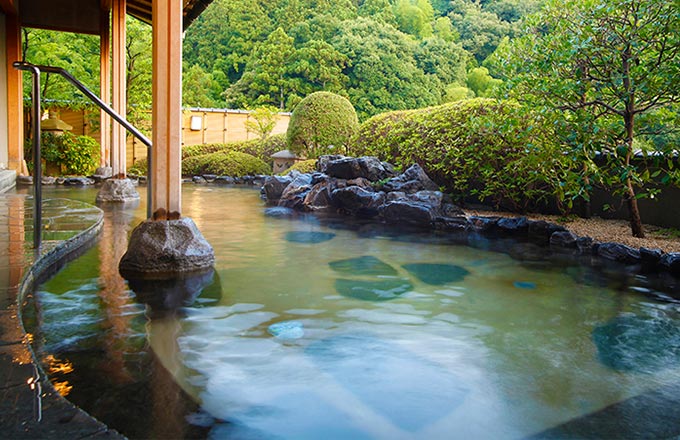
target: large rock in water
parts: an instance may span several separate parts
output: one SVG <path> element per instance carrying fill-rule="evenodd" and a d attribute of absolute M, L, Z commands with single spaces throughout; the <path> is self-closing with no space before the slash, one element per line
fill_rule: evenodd
<path fill-rule="evenodd" d="M 379 209 L 385 202 L 385 193 L 381 192 L 376 192 L 357 186 L 336 189 L 332 193 L 332 199 L 336 206 L 348 212 L 361 217 L 374 217 L 378 215 Z"/>
<path fill-rule="evenodd" d="M 164 276 L 195 271 L 206 270 L 213 266 L 215 260 L 213 249 L 203 236 L 190 218 L 181 218 L 177 220 L 169 220 L 155 221 L 147 220 L 143 222 L 133 230 L 127 251 L 123 256 L 119 264 L 119 270 L 124 277 Z"/>
<path fill-rule="evenodd" d="M 390 168 L 381 162 L 378 158 L 366 156 L 364 157 L 355 158 L 345 157 L 340 159 L 332 160 L 325 164 L 325 168 L 323 172 L 332 177 L 343 179 L 354 179 L 362 177 L 372 182 L 384 179 L 394 175 Z"/>
<path fill-rule="evenodd" d="M 286 176 L 268 176 L 265 180 L 263 187 L 263 192 L 266 199 L 270 203 L 278 201 L 281 197 L 285 189 L 294 179 L 289 175 Z"/>
<path fill-rule="evenodd" d="M 97 195 L 96 202 L 105 203 L 109 202 L 120 203 L 139 200 L 140 196 L 132 180 L 128 179 L 109 179 L 104 182 Z"/>
<path fill-rule="evenodd" d="M 302 209 L 303 207 L 304 200 L 307 194 L 312 188 L 312 175 L 294 172 L 289 174 L 292 179 L 291 183 L 286 186 L 279 200 L 279 206 L 289 207 L 295 209 Z"/>
<path fill-rule="evenodd" d="M 383 190 L 387 192 L 397 191 L 412 194 L 421 191 L 438 191 L 439 189 L 438 185 L 432 181 L 418 164 L 414 164 L 399 176 L 389 179 L 383 186 Z"/>

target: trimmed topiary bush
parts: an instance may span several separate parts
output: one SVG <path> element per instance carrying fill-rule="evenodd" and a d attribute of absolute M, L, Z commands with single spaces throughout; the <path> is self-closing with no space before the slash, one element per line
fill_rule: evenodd
<path fill-rule="evenodd" d="M 258 158 L 242 152 L 226 150 L 221 150 L 214 153 L 191 157 L 187 158 L 182 161 L 182 175 L 189 176 L 207 174 L 212 174 L 238 177 L 248 175 L 271 174 L 271 167 Z"/>
<path fill-rule="evenodd" d="M 301 173 L 312 173 L 316 171 L 316 167 L 317 159 L 307 159 L 309 160 L 299 161 L 281 173 L 278 174 L 282 175 L 286 175 L 292 171 L 298 171 Z"/>
<path fill-rule="evenodd" d="M 359 125 L 355 109 L 347 99 L 339 95 L 328 92 L 315 92 L 303 99 L 295 108 L 291 116 L 287 132 L 288 149 L 299 155 L 304 155 L 309 158 L 316 158 L 321 155 L 333 153 L 344 152 L 352 136 L 357 132 Z"/>
<path fill-rule="evenodd" d="M 488 99 L 473 99 L 418 110 L 394 112 L 378 115 L 366 121 L 353 140 L 352 155 L 373 155 L 402 167 L 417 163 L 440 185 L 444 187 L 460 200 L 472 195 L 481 201 L 490 201 L 499 206 L 519 211 L 533 208 L 532 203 L 542 203 L 554 196 L 559 202 L 564 201 L 566 188 L 573 180 L 569 162 L 556 143 L 550 122 L 513 102 Z"/>

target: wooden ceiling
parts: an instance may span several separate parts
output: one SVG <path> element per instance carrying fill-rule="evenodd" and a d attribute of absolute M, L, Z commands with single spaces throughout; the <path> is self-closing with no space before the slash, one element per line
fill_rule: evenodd
<path fill-rule="evenodd" d="M 108 11 L 111 6 L 111 0 L 15 0 L 11 3 L 18 3 L 22 26 L 83 33 L 99 34 L 100 19 L 101 11 Z M 152 17 L 152 0 L 127 0 L 127 10 L 128 14 L 151 25 Z M 213 0 L 183 0 L 184 6 L 183 15 L 184 13 L 183 26 L 185 30 L 198 17 Z M 0 0 L 4 4 L 7 0 Z"/>

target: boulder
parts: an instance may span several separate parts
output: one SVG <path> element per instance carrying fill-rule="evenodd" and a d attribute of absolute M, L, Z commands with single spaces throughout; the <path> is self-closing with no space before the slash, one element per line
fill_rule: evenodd
<path fill-rule="evenodd" d="M 119 271 L 124 277 L 129 278 L 160 276 L 205 270 L 213 266 L 215 258 L 213 249 L 203 236 L 190 218 L 181 218 L 177 220 L 164 220 L 158 221 L 146 220 L 134 229 L 131 235 L 127 251 L 119 262 Z"/>
<path fill-rule="evenodd" d="M 337 207 L 357 216 L 364 217 L 374 217 L 378 215 L 380 206 L 384 204 L 385 200 L 385 194 L 381 192 L 376 192 L 357 186 L 347 186 L 349 187 L 336 189 L 332 193 L 332 201 Z"/>
<path fill-rule="evenodd" d="M 296 172 L 288 174 L 293 179 L 285 188 L 279 200 L 279 206 L 283 206 L 295 209 L 303 209 L 305 197 L 312 187 L 311 184 L 312 178 L 310 174 L 305 174 Z"/>
<path fill-rule="evenodd" d="M 602 258 L 627 264 L 632 264 L 639 263 L 641 259 L 640 251 L 619 243 L 602 243 L 598 246 L 597 253 Z"/>
<path fill-rule="evenodd" d="M 527 217 L 511 217 L 509 218 L 502 218 L 498 220 L 497 225 L 498 229 L 504 232 L 512 234 L 524 234 L 528 231 L 529 223 Z"/>
<path fill-rule="evenodd" d="M 659 249 L 653 249 L 642 247 L 639 250 L 641 259 L 643 263 L 650 265 L 655 265 L 659 263 L 664 253 Z"/>
<path fill-rule="evenodd" d="M 104 166 L 106 167 L 99 167 L 95 170 L 94 175 L 96 177 L 103 180 L 112 177 L 113 175 L 112 167 L 108 166 Z"/>
<path fill-rule="evenodd" d="M 234 178 L 229 176 L 219 176 L 215 178 L 214 183 L 217 184 L 225 185 L 234 184 Z"/>
<path fill-rule="evenodd" d="M 214 174 L 205 174 L 201 176 L 209 183 L 211 183 L 215 181 L 215 180 L 218 176 Z"/>
<path fill-rule="evenodd" d="M 469 219 L 471 225 L 477 230 L 481 232 L 491 232 L 497 230 L 497 224 L 501 217 L 486 217 L 470 216 Z"/>
<path fill-rule="evenodd" d="M 69 186 L 83 186 L 92 185 L 95 183 L 93 179 L 90 179 L 86 177 L 71 177 L 64 179 L 64 180 L 63 184 Z"/>
<path fill-rule="evenodd" d="M 662 268 L 667 271 L 676 276 L 680 277 L 680 253 L 667 253 L 662 256 L 659 263 Z"/>
<path fill-rule="evenodd" d="M 599 245 L 590 237 L 579 237 L 576 242 L 577 247 L 579 250 L 580 254 L 585 255 L 589 255 L 596 254 Z"/>
<path fill-rule="evenodd" d="M 438 185 L 432 181 L 418 164 L 414 164 L 403 173 L 398 176 L 391 178 L 383 184 L 382 189 L 386 192 L 398 191 L 410 194 L 425 190 L 428 191 L 438 191 L 439 189 Z"/>
<path fill-rule="evenodd" d="M 430 228 L 438 214 L 437 210 L 430 205 L 425 204 L 408 200 L 388 202 L 380 208 L 380 213 L 385 222 L 392 224 L 403 224 L 413 226 L 417 226 Z"/>
<path fill-rule="evenodd" d="M 289 208 L 284 207 L 280 207 L 272 207 L 264 209 L 264 215 L 269 217 L 278 218 L 288 218 L 293 217 L 297 214 L 295 211 Z"/>
<path fill-rule="evenodd" d="M 316 183 L 305 196 L 303 203 L 306 210 L 313 211 L 326 210 L 331 208 L 333 204 L 331 192 L 335 189 L 337 180 L 333 179 L 334 180 L 328 180 Z"/>
<path fill-rule="evenodd" d="M 325 166 L 325 169 L 321 171 L 332 177 L 344 179 L 349 179 L 364 178 L 372 182 L 384 179 L 394 175 L 384 166 L 382 162 L 375 157 L 366 156 L 357 158 L 344 157 L 339 159 L 328 161 Z"/>
<path fill-rule="evenodd" d="M 122 203 L 139 200 L 140 196 L 133 181 L 129 179 L 109 179 L 104 182 L 97 195 L 96 202 L 101 203 Z"/>
<path fill-rule="evenodd" d="M 549 241 L 551 236 L 554 232 L 563 231 L 567 231 L 564 227 L 545 221 L 541 220 L 535 221 L 530 220 L 528 227 L 528 234 L 530 237 L 544 240 Z"/>
<path fill-rule="evenodd" d="M 192 178 L 192 182 L 196 184 L 204 184 L 208 183 L 206 179 L 202 176 L 193 176 Z"/>
<path fill-rule="evenodd" d="M 51 176 L 43 176 L 41 179 L 42 186 L 43 185 L 55 185 L 56 183 L 56 178 Z"/>
<path fill-rule="evenodd" d="M 322 155 L 317 159 L 316 166 L 316 170 L 321 173 L 326 173 L 327 166 L 330 162 L 346 158 L 346 156 L 342 155 Z"/>
<path fill-rule="evenodd" d="M 283 193 L 285 189 L 294 179 L 289 175 L 285 176 L 270 176 L 266 178 L 263 187 L 264 195 L 266 200 L 271 203 L 278 201 Z M 233 178 L 230 183 L 234 183 Z"/>
<path fill-rule="evenodd" d="M 567 248 L 576 248 L 577 244 L 578 236 L 570 231 L 555 231 L 550 237 L 550 245 L 553 246 Z"/>

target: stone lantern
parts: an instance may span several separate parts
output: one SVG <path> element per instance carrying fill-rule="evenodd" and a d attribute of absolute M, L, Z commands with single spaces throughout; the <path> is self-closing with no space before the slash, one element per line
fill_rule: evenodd
<path fill-rule="evenodd" d="M 74 127 L 59 119 L 57 112 L 51 110 L 49 113 L 48 119 L 41 121 L 41 131 L 45 132 L 49 132 L 58 135 L 62 134 L 66 131 L 71 131 Z"/>
<path fill-rule="evenodd" d="M 273 173 L 278 174 L 283 172 L 292 166 L 298 161 L 302 159 L 292 152 L 288 150 L 283 150 L 273 154 L 271 157 L 273 160 Z"/>

